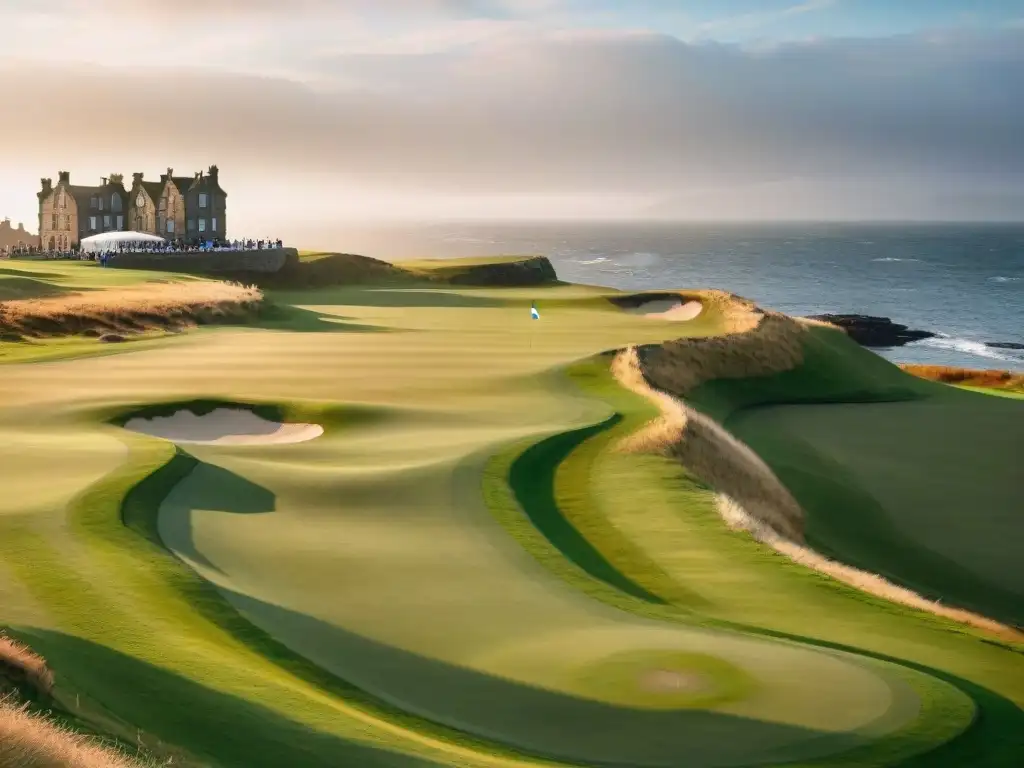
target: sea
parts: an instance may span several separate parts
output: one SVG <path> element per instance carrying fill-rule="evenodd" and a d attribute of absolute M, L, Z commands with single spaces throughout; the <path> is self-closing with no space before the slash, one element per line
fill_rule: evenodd
<path fill-rule="evenodd" d="M 334 234 L 334 248 L 390 260 L 506 254 L 540 254 L 548 257 L 563 280 L 622 289 L 720 288 L 752 299 L 762 306 L 790 314 L 857 313 L 888 317 L 911 328 L 936 332 L 937 337 L 878 352 L 896 362 L 1024 371 L 1024 351 L 986 347 L 986 342 L 1024 343 L 1024 224 L 771 223 L 743 224 L 706 224 L 655 222 L 546 222 L 439 222 L 351 228 Z"/>

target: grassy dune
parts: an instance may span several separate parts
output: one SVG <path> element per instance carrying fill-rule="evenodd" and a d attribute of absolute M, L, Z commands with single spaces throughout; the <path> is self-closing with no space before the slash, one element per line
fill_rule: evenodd
<path fill-rule="evenodd" d="M 655 414 L 650 403 L 616 386 L 605 351 L 686 336 L 706 339 L 743 328 L 751 310 L 721 294 L 701 294 L 706 312 L 683 324 L 637 317 L 604 300 L 608 291 L 577 286 L 491 288 L 370 284 L 268 294 L 278 310 L 254 327 L 203 328 L 118 355 L 8 366 L 0 380 L 0 474 L 10 490 L 0 500 L 0 624 L 44 657 L 55 676 L 55 710 L 79 728 L 135 743 L 153 757 L 210 766 L 519 766 L 557 763 L 647 766 L 782 764 L 810 767 L 912 765 L 926 752 L 948 765 L 999 766 L 1017 749 L 1024 682 L 1010 674 L 1020 652 L 931 616 L 889 605 L 790 564 L 719 523 L 711 493 L 670 458 L 622 452 L 617 447 Z M 111 425 L 134 410 L 200 399 L 248 404 L 282 417 L 325 425 L 323 438 L 291 446 L 190 446 L 187 452 Z M 772 386 L 706 396 L 709 411 L 728 419 L 728 403 L 770 401 Z M 47 278 L 62 285 L 94 277 L 66 266 Z M 838 372 L 827 386 L 835 396 L 876 382 L 846 383 Z M 892 387 L 910 397 L 932 385 L 907 378 Z M 528 318 L 531 300 L 541 309 L 541 322 Z M 845 372 L 861 370 L 851 352 Z"/>
<path fill-rule="evenodd" d="M 153 340 L 198 324 L 255 321 L 264 299 L 259 288 L 186 276 L 128 270 L 102 269 L 92 263 L 68 263 L 57 265 L 30 261 L 15 268 L 0 267 L 0 363 L 26 362 L 120 351 L 112 347 L 131 341 L 133 348 L 152 346 Z"/>

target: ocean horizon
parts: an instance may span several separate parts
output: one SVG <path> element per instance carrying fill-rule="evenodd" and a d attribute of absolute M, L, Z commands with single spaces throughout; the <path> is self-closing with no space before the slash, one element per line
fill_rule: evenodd
<path fill-rule="evenodd" d="M 876 222 L 690 222 L 649 220 L 604 222 L 542 221 L 393 223 L 351 227 L 329 236 L 332 248 L 389 260 L 429 257 L 458 257 L 506 254 L 547 255 L 562 280 L 627 290 L 718 288 L 749 298 L 762 306 L 794 315 L 850 313 L 884 316 L 912 328 L 935 332 L 934 338 L 878 352 L 895 362 L 1024 370 L 1024 350 L 989 348 L 987 342 L 1024 344 L 1024 223 Z"/>

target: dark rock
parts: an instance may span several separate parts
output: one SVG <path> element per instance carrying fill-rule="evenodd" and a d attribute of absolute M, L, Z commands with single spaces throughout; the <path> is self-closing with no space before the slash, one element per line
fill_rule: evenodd
<path fill-rule="evenodd" d="M 99 342 L 110 343 L 118 343 L 128 341 L 124 336 L 117 334 L 105 334 L 99 337 Z"/>
<path fill-rule="evenodd" d="M 1024 350 L 1024 343 L 1006 342 L 986 342 L 986 346 L 993 348 L 1001 349 Z"/>
<path fill-rule="evenodd" d="M 890 318 L 853 314 L 824 314 L 811 316 L 810 319 L 826 322 L 840 327 L 855 341 L 866 347 L 875 348 L 885 348 L 905 345 L 911 342 L 933 337 L 937 334 L 927 331 L 910 329 L 905 325 L 894 323 Z"/>
<path fill-rule="evenodd" d="M 513 262 L 484 264 L 468 267 L 463 271 L 450 277 L 449 282 L 453 284 L 472 286 L 512 287 L 542 285 L 557 281 L 557 275 L 551 263 L 546 257 L 539 256 Z"/>

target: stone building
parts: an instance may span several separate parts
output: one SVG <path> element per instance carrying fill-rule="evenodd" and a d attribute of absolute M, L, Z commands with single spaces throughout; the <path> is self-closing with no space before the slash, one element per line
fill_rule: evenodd
<path fill-rule="evenodd" d="M 198 172 L 191 177 L 174 175 L 171 168 L 156 181 L 145 181 L 143 173 L 134 173 L 131 189 L 126 191 L 121 174 L 113 174 L 96 187 L 71 185 L 69 172 L 60 171 L 56 187 L 48 177 L 42 180 L 39 194 L 39 244 L 44 249 L 66 249 L 76 247 L 84 237 L 108 231 L 138 231 L 161 236 L 168 240 L 195 241 L 226 238 L 226 194 L 220 186 L 218 168 L 214 164 L 206 173 Z"/>
<path fill-rule="evenodd" d="M 16 229 L 13 227 L 9 218 L 4 218 L 0 223 L 0 251 L 19 248 L 38 246 L 39 240 L 37 236 L 28 232 L 24 227 L 23 223 L 19 223 Z"/>
<path fill-rule="evenodd" d="M 62 250 L 73 248 L 84 238 L 101 232 L 125 229 L 125 213 L 128 201 L 128 196 L 119 173 L 101 179 L 101 184 L 96 186 L 71 185 L 69 171 L 60 171 L 56 187 L 48 177 L 41 180 L 41 190 L 37 195 L 39 202 L 39 242 L 41 248 Z"/>
<path fill-rule="evenodd" d="M 158 235 L 169 240 L 197 241 L 226 238 L 226 194 L 219 184 L 219 168 L 213 164 L 206 173 L 197 171 L 192 177 L 175 176 L 171 167 L 155 182 L 146 181 L 142 173 L 133 173 L 133 185 L 129 195 L 129 223 L 132 230 Z"/>

